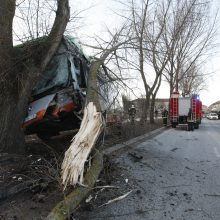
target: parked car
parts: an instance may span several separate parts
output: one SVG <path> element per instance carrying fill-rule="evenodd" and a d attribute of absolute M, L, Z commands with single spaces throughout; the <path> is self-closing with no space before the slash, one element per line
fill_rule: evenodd
<path fill-rule="evenodd" d="M 207 116 L 208 119 L 213 120 L 218 120 L 218 115 L 215 113 L 209 113 Z"/>

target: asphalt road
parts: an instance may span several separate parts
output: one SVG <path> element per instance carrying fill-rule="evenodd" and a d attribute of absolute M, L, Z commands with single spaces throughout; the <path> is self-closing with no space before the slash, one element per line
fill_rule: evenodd
<path fill-rule="evenodd" d="M 220 220 L 220 120 L 216 121 L 212 121 L 204 119 L 199 129 L 193 132 L 189 132 L 180 128 L 172 129 L 168 129 L 155 137 L 138 144 L 135 147 L 130 153 L 123 153 L 114 159 L 121 172 L 121 178 L 120 182 L 111 183 L 123 188 L 122 196 L 127 192 L 132 191 L 127 197 L 119 201 L 100 207 L 95 207 L 93 211 L 85 211 L 74 219 L 90 219 L 88 220 L 108 219 L 127 220 L 132 219 L 137 220 L 141 219 L 148 220 L 166 220 L 170 219 L 179 220 Z M 136 159 L 132 154 L 138 156 Z"/>

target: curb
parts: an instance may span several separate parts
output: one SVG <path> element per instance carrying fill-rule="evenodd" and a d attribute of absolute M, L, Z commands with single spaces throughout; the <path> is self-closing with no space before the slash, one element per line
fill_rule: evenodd
<path fill-rule="evenodd" d="M 135 144 L 143 142 L 143 141 L 151 138 L 156 136 L 166 130 L 171 127 L 171 125 L 167 125 L 169 126 L 159 128 L 145 134 L 131 139 L 125 142 L 118 144 L 115 145 L 111 147 L 104 150 L 104 155 L 109 155 L 118 151 L 123 151 L 124 149 L 125 148 L 130 150 L 131 149 L 136 147 L 130 145 Z"/>

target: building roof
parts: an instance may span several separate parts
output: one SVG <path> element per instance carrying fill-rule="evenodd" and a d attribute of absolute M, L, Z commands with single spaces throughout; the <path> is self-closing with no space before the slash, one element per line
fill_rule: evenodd
<path fill-rule="evenodd" d="M 210 105 L 208 108 L 210 110 L 216 111 L 220 111 L 220 100 Z"/>

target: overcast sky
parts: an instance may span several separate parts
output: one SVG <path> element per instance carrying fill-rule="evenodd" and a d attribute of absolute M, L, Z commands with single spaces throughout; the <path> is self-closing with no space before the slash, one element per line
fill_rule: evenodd
<path fill-rule="evenodd" d="M 78 10 L 89 9 L 81 14 L 83 18 L 82 19 L 85 26 L 79 29 L 79 36 L 94 35 L 94 34 L 99 35 L 105 34 L 106 26 L 110 27 L 110 26 L 114 27 L 120 20 L 114 12 L 122 12 L 122 9 L 116 1 L 112 0 L 78 0 L 72 5 L 72 9 L 77 8 Z M 202 101 L 205 105 L 209 105 L 219 100 L 220 100 L 220 45 L 215 51 L 215 55 L 210 58 L 204 66 L 203 69 L 205 73 L 213 73 L 209 77 L 207 84 L 207 89 L 201 92 L 200 95 Z M 168 85 L 164 82 L 162 85 L 160 90 L 158 94 L 158 98 L 168 98 L 169 94 L 169 90 Z M 220 1 L 216 0 L 214 3 L 214 8 L 219 8 L 220 5 Z M 138 84 L 139 88 L 143 88 L 141 80 Z M 219 39 L 216 43 L 220 44 L 220 35 L 216 38 Z M 220 25 L 220 20 L 218 17 L 218 25 Z"/>

